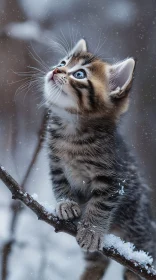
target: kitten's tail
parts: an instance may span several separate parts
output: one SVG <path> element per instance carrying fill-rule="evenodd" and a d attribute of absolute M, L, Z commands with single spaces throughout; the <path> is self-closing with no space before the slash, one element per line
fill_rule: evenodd
<path fill-rule="evenodd" d="M 101 253 L 97 252 L 89 252 L 85 253 L 85 259 L 87 263 L 86 263 L 87 265 L 84 271 L 82 276 L 81 276 L 80 280 L 92 280 L 99 279 L 97 280 L 103 279 L 103 277 L 109 264 L 109 260 L 104 256 Z"/>

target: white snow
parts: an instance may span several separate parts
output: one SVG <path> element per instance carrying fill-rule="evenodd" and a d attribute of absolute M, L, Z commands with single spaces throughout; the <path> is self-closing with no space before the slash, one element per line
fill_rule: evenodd
<path fill-rule="evenodd" d="M 138 263 L 146 268 L 147 265 L 152 265 L 154 259 L 145 252 L 141 250 L 140 251 L 136 251 L 135 248 L 134 244 L 133 244 L 129 242 L 125 242 L 118 237 L 112 234 L 107 234 L 109 235 L 105 235 L 104 242 L 102 246 L 105 248 L 112 248 L 116 249 L 119 253 L 119 254 L 123 256 L 128 260 L 133 260 L 138 266 Z"/>
<path fill-rule="evenodd" d="M 33 199 L 39 202 L 38 199 L 38 194 L 35 193 L 31 195 Z"/>
<path fill-rule="evenodd" d="M 1 170 L 5 171 L 5 168 L 2 166 L 0 166 L 1 168 Z"/>
<path fill-rule="evenodd" d="M 24 193 L 24 197 L 27 197 L 27 193 Z"/>
<path fill-rule="evenodd" d="M 121 186 L 121 190 L 120 188 L 119 193 L 121 195 L 124 195 L 125 191 L 124 190 L 124 186 Z"/>
<path fill-rule="evenodd" d="M 47 212 L 52 213 L 55 215 L 55 212 L 54 205 L 49 204 L 47 201 L 42 202 L 42 201 L 39 200 L 38 194 L 35 193 L 31 195 L 34 200 L 35 200 L 43 206 Z"/>

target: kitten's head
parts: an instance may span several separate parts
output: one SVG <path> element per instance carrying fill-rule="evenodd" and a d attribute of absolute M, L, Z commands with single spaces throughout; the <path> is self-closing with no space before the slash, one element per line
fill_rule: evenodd
<path fill-rule="evenodd" d="M 134 58 L 129 58 L 121 62 L 111 65 L 103 61 L 87 51 L 87 48 L 85 40 L 81 39 L 76 45 L 67 57 L 63 58 L 57 66 L 53 67 L 51 71 L 45 76 L 44 96 L 49 107 L 60 108 L 72 113 L 72 114 L 89 115 L 118 116 L 127 110 L 128 106 L 128 93 L 131 85 L 135 63 Z"/>

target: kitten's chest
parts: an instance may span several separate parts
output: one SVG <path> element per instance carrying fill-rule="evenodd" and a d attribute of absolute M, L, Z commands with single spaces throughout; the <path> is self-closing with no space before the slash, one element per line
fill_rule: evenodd
<path fill-rule="evenodd" d="M 94 172 L 95 172 L 94 168 L 90 166 L 86 163 L 87 158 L 87 154 L 83 145 L 76 145 L 71 142 L 73 141 L 66 141 L 62 139 L 57 139 L 57 141 L 53 143 L 53 148 L 52 150 L 54 155 L 59 158 L 59 163 L 71 187 L 75 189 L 83 189 L 87 188 L 90 184 L 92 180 Z"/>
<path fill-rule="evenodd" d="M 62 160 L 62 162 L 64 173 L 70 184 L 72 188 L 83 189 L 87 188 L 90 184 L 92 179 L 92 174 L 85 165 L 86 164 L 80 164 L 78 160 L 74 159 L 67 161 Z"/>
<path fill-rule="evenodd" d="M 50 133 L 48 138 L 50 150 L 53 154 L 55 158 L 58 158 L 58 163 L 63 171 L 70 185 L 74 189 L 85 189 L 89 188 L 93 179 L 98 173 L 102 171 L 107 173 L 107 169 L 110 169 L 111 165 L 110 150 L 110 142 L 108 136 L 103 137 L 103 130 L 99 136 L 96 130 L 87 129 L 80 131 L 80 128 L 77 132 L 77 127 L 72 122 L 60 124 L 62 120 L 58 123 L 56 118 L 55 122 L 51 122 Z"/>

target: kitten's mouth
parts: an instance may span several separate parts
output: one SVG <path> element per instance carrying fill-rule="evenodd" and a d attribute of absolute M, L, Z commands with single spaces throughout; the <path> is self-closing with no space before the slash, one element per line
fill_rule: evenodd
<path fill-rule="evenodd" d="M 62 80 L 53 73 L 53 71 L 50 71 L 52 72 L 48 73 L 47 77 L 47 81 L 49 84 L 50 82 L 52 87 L 54 86 L 56 90 L 57 87 L 60 91 L 60 93 L 66 96 L 67 96 L 67 93 L 63 91 L 62 86 L 63 88 L 63 84 L 64 84 Z"/>
<path fill-rule="evenodd" d="M 51 72 L 48 78 L 48 82 L 52 81 L 55 82 L 54 78 L 54 74 L 55 73 Z"/>
<path fill-rule="evenodd" d="M 60 87 L 62 84 L 61 80 L 57 77 L 56 78 L 53 72 L 51 72 L 48 78 L 48 82 L 52 82 L 54 84 L 58 87 Z"/>

